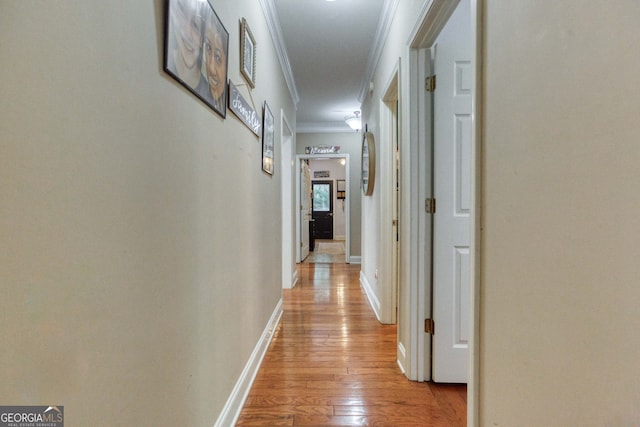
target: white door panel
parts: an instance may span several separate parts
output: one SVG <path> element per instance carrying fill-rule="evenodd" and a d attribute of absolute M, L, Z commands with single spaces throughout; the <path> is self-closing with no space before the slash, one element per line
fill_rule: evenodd
<path fill-rule="evenodd" d="M 433 306 L 433 317 L 435 325 L 433 344 L 432 377 L 436 382 L 467 382 L 468 376 L 467 358 L 468 354 L 470 299 L 470 266 L 469 262 L 471 179 L 471 88 L 470 9 L 468 0 L 462 0 L 435 42 L 437 47 L 434 63 L 436 78 L 436 89 L 434 93 L 434 193 L 437 208 L 434 217 Z"/>

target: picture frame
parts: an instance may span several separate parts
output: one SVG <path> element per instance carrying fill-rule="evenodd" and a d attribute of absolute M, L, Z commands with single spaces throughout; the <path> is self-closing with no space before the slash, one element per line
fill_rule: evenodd
<path fill-rule="evenodd" d="M 376 171 L 375 166 L 376 162 L 375 157 L 375 142 L 373 133 L 368 131 L 363 133 L 362 148 L 362 154 L 361 163 L 362 173 L 361 177 L 362 181 L 362 188 L 365 196 L 369 196 L 373 194 L 375 179 L 375 175 Z"/>
<path fill-rule="evenodd" d="M 167 0 L 165 24 L 164 71 L 178 82 L 224 119 L 227 112 L 228 87 L 227 83 L 228 67 L 229 34 L 219 17 L 209 2 L 196 0 Z"/>
<path fill-rule="evenodd" d="M 263 150 L 262 157 L 262 167 L 263 171 L 273 176 L 274 168 L 274 142 L 275 126 L 274 117 L 268 105 L 267 101 L 264 101 L 263 112 L 263 123 L 262 146 Z"/>
<path fill-rule="evenodd" d="M 344 179 L 338 179 L 336 182 L 336 189 L 337 199 L 346 199 L 346 180 Z"/>
<path fill-rule="evenodd" d="M 252 89 L 255 87 L 256 62 L 256 42 L 252 32 L 245 18 L 242 18 L 240 28 L 241 34 L 240 41 L 241 39 L 240 47 L 241 45 L 240 60 L 240 70 L 242 75 Z"/>

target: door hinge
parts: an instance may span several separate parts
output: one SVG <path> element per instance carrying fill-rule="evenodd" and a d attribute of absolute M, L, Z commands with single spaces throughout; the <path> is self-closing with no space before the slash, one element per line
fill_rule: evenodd
<path fill-rule="evenodd" d="M 435 332 L 435 325 L 433 319 L 427 318 L 429 319 L 425 319 L 425 321 L 424 332 L 433 335 Z"/>
<path fill-rule="evenodd" d="M 426 213 L 433 214 L 437 213 L 436 212 L 436 199 L 434 198 L 429 198 L 425 199 L 425 209 Z"/>
<path fill-rule="evenodd" d="M 425 78 L 425 90 L 428 92 L 434 92 L 436 88 L 436 75 L 432 75 L 434 76 L 429 76 Z"/>

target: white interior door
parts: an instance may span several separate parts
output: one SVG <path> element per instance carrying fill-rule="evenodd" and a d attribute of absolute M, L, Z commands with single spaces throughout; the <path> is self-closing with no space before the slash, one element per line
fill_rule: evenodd
<path fill-rule="evenodd" d="M 434 193 L 436 201 L 436 212 L 434 216 L 433 315 L 435 326 L 433 341 L 432 377 L 434 381 L 463 383 L 468 381 L 468 345 L 470 330 L 470 253 L 471 149 L 472 122 L 471 111 L 471 78 L 470 7 L 469 0 L 462 0 L 437 39 L 434 62 L 436 85 L 434 93 Z"/>
<path fill-rule="evenodd" d="M 309 254 L 309 246 L 310 242 L 309 235 L 309 225 L 311 217 L 311 179 L 309 167 L 306 161 L 301 161 L 300 165 L 300 234 L 301 238 L 300 243 L 301 249 L 301 263 Z"/>

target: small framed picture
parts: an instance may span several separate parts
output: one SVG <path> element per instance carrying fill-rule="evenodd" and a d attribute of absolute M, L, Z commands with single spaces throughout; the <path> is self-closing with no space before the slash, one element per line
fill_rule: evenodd
<path fill-rule="evenodd" d="M 256 42 L 245 18 L 243 18 L 241 22 L 241 49 L 240 60 L 241 73 L 251 87 L 255 87 L 256 57 Z"/>
<path fill-rule="evenodd" d="M 263 121 L 263 125 L 262 144 L 263 148 L 262 163 L 262 170 L 271 175 L 272 175 L 274 170 L 274 118 L 266 101 L 264 102 Z"/>
<path fill-rule="evenodd" d="M 168 0 L 165 33 L 165 50 L 164 67 L 165 71 L 222 117 L 226 117 L 228 91 L 227 86 L 228 58 L 229 34 L 216 13 L 209 3 L 196 0 Z"/>

